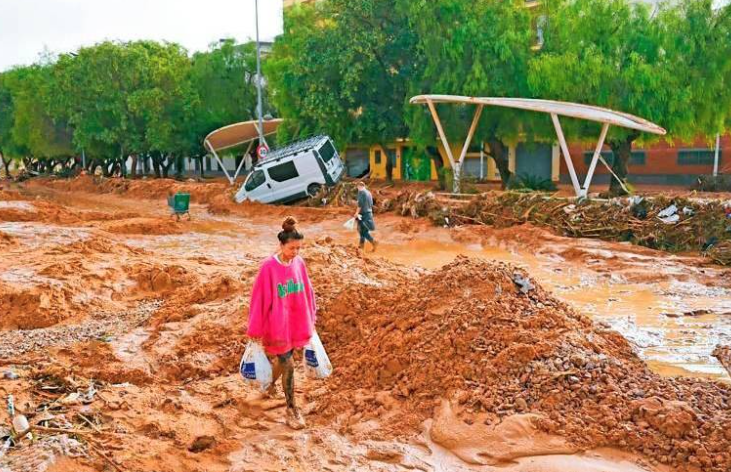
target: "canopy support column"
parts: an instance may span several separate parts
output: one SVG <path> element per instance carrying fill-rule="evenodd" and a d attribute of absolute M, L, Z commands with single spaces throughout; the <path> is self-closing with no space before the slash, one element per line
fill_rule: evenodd
<path fill-rule="evenodd" d="M 473 120 L 460 155 L 459 161 L 460 167 L 463 163 L 467 152 L 472 140 L 477 126 L 482 112 L 485 105 L 478 105 L 474 115 Z"/>
<path fill-rule="evenodd" d="M 587 197 L 590 185 L 597 166 L 606 137 L 610 124 L 604 123 L 601 131 L 600 136 L 598 141 L 587 173 L 582 191 L 581 197 Z"/>
<path fill-rule="evenodd" d="M 454 169 L 455 164 L 455 160 L 445 134 L 440 120 L 438 114 L 432 101 L 427 99 L 427 104 L 430 110 L 431 114 L 436 126 L 441 140 L 446 152 L 451 165 Z"/>
<path fill-rule="evenodd" d="M 444 130 L 434 104 L 431 100 L 426 100 L 439 134 L 440 138 L 445 149 L 451 165 L 453 173 L 453 193 L 460 193 L 460 183 L 462 166 L 477 127 L 484 105 L 478 105 L 476 110 L 464 144 L 460 153 L 459 159 L 455 161 L 453 153 L 445 134 Z"/>
<path fill-rule="evenodd" d="M 554 113 L 550 113 L 555 128 L 564 157 L 571 179 L 577 198 L 582 196 L 582 191 L 573 165 L 564 134 L 559 121 L 558 116 Z"/>
<path fill-rule="evenodd" d="M 209 150 L 214 156 L 217 162 L 223 171 L 225 175 L 229 181 L 230 185 L 234 185 L 234 180 L 233 180 L 213 147 L 207 139 L 205 142 L 206 146 Z"/>
<path fill-rule="evenodd" d="M 253 145 L 253 141 L 254 140 L 250 141 L 246 151 L 245 150 L 244 156 L 237 169 L 233 177 L 233 182 L 231 183 L 235 182 L 246 159 L 246 156 L 250 151 Z"/>

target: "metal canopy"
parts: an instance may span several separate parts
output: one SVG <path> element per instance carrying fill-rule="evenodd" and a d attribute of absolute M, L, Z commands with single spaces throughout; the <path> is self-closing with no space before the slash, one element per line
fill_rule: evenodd
<path fill-rule="evenodd" d="M 496 106 L 547 113 L 551 116 L 564 157 L 577 197 L 586 197 L 598 162 L 600 160 L 627 191 L 625 184 L 614 172 L 600 154 L 610 125 L 622 127 L 659 135 L 665 135 L 667 130 L 642 118 L 629 114 L 595 106 L 566 102 L 536 99 L 493 97 L 475 97 L 444 95 L 420 95 L 411 98 L 410 104 L 426 104 L 429 108 L 455 174 L 455 190 L 458 191 L 460 171 L 484 106 Z M 603 124 L 600 136 L 591 161 L 583 186 L 579 183 L 558 116 L 564 116 L 598 122 Z M 477 107 L 467 138 L 458 161 L 455 160 L 435 107 L 434 103 L 471 104 Z"/>
<path fill-rule="evenodd" d="M 243 159 L 232 178 L 229 174 L 218 155 L 217 152 L 243 144 L 249 143 L 246 153 L 248 154 L 251 149 L 253 142 L 259 138 L 259 126 L 256 120 L 227 125 L 208 134 L 204 141 L 204 145 L 214 156 L 219 165 L 232 186 L 238 176 L 244 161 Z M 279 126 L 284 121 L 281 119 L 271 119 L 263 122 L 263 126 L 262 135 L 267 136 L 276 133 Z"/>

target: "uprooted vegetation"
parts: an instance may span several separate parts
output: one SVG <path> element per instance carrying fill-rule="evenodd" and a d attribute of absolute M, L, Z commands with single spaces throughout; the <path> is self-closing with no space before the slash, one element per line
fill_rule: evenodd
<path fill-rule="evenodd" d="M 724 265 L 731 265 L 731 202 L 685 198 L 656 197 L 574 201 L 540 194 L 504 193 L 485 193 L 463 203 L 446 202 L 429 191 L 423 193 L 403 191 L 396 198 L 383 201 L 380 211 L 394 211 L 404 216 L 425 217 L 440 225 L 486 225 L 502 228 L 528 223 L 553 230 L 557 234 L 571 237 L 594 238 L 610 241 L 625 241 L 650 248 L 673 252 L 695 251 L 703 253 L 715 262 Z M 664 211 L 670 214 L 664 217 Z"/>

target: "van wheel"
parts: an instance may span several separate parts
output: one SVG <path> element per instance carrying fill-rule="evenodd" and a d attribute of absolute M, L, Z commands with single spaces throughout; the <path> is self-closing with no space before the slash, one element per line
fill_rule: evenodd
<path fill-rule="evenodd" d="M 309 197 L 314 197 L 319 193 L 321 186 L 322 185 L 315 183 L 311 183 L 307 188 L 307 193 Z"/>

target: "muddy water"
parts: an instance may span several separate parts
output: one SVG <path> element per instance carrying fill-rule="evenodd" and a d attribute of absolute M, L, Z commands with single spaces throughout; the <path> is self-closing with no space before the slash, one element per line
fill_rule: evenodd
<path fill-rule="evenodd" d="M 527 247 L 501 234 L 465 242 L 457 239 L 451 230 L 420 225 L 418 232 L 404 232 L 404 220 L 393 216 L 378 218 L 379 230 L 375 234 L 381 242 L 377 255 L 402 264 L 436 268 L 450 262 L 459 255 L 488 258 L 512 263 L 524 267 L 545 287 L 580 311 L 610 325 L 634 343 L 638 352 L 655 371 L 668 375 L 705 376 L 730 380 L 725 370 L 710 353 L 717 344 L 731 344 L 731 292 L 728 288 L 711 286 L 708 281 L 720 276 L 718 269 L 700 269 L 681 258 L 618 244 L 598 241 L 551 237 Z M 192 205 L 193 221 L 180 223 L 189 231 L 182 234 L 159 236 L 129 236 L 128 244 L 178 255 L 204 256 L 234 260 L 247 254 L 265 253 L 277 249 L 275 236 L 279 222 L 262 215 L 253 217 L 209 215 L 204 206 Z M 58 194 L 45 196 L 74 207 L 106 211 L 115 210 L 144 212 L 148 216 L 166 217 L 169 213 L 162 202 L 137 202 L 110 195 L 81 197 Z M 302 223 L 303 229 L 312 239 L 329 236 L 339 242 L 355 242 L 358 235 L 342 228 L 342 215 L 333 215 L 318 223 Z M 585 254 L 584 258 L 566 257 L 566 253 L 579 249 Z"/>

